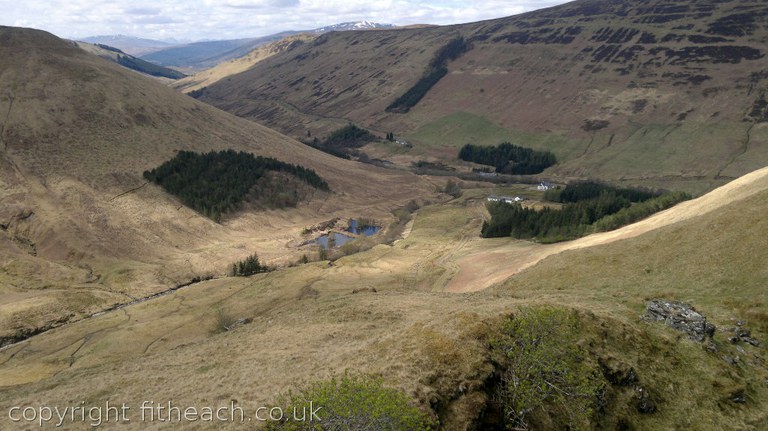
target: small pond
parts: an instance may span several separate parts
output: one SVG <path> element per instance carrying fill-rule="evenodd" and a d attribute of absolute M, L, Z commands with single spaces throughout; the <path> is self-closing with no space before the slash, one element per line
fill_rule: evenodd
<path fill-rule="evenodd" d="M 349 226 L 346 230 L 351 233 L 358 235 L 370 236 L 373 235 L 381 230 L 381 227 L 377 226 L 369 225 L 362 225 L 356 220 L 351 220 Z"/>
<path fill-rule="evenodd" d="M 355 239 L 354 237 L 349 236 L 334 232 L 332 233 L 323 235 L 319 237 L 315 240 L 315 244 L 319 244 L 322 248 L 327 249 L 329 248 L 329 237 L 333 237 L 334 247 L 339 247 Z"/>
<path fill-rule="evenodd" d="M 334 247 L 339 247 L 355 239 L 355 237 L 336 232 L 333 232 L 329 234 L 325 234 L 317 238 L 314 242 L 315 244 L 319 245 L 325 249 L 329 249 L 329 238 L 332 238 Z M 346 230 L 348 232 L 355 235 L 369 236 L 373 235 L 381 230 L 381 227 L 369 225 L 362 225 L 356 220 L 351 220 L 349 226 Z"/>

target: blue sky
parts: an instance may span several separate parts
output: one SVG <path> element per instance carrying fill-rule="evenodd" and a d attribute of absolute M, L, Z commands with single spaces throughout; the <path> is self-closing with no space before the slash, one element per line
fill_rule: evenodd
<path fill-rule="evenodd" d="M 402 25 L 425 23 L 432 24 L 449 24 L 469 22 L 506 16 L 565 3 L 565 0 L 486 0 L 468 1 L 446 0 L 192 0 L 136 0 L 132 1 L 100 0 L 81 1 L 73 0 L 0 0 L 0 25 L 31 27 L 45 30 L 65 38 L 79 38 L 96 35 L 122 34 L 157 39 L 197 40 L 206 39 L 221 39 L 262 36 L 286 30 L 305 30 L 342 22 L 365 20 Z"/>

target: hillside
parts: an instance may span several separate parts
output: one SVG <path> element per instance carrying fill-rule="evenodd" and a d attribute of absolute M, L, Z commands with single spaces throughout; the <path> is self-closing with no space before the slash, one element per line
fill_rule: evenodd
<path fill-rule="evenodd" d="M 304 251 L 290 246 L 303 227 L 336 217 L 391 217 L 390 210 L 431 193 L 433 186 L 415 177 L 344 161 L 311 149 L 276 132 L 225 113 L 180 94 L 155 81 L 86 52 L 71 43 L 40 31 L 5 27 L 0 29 L 0 56 L 7 60 L 0 64 L 0 230 L 0 296 L 0 338 L 19 336 L 61 321 L 76 319 L 114 304 L 127 302 L 206 276 L 222 275 L 232 263 L 255 252 L 269 265 L 297 259 Z M 239 213 L 218 224 L 184 206 L 179 201 L 143 179 L 141 174 L 171 159 L 179 151 L 205 152 L 228 149 L 245 151 L 313 169 L 330 185 L 331 192 L 318 193 L 295 209 Z"/>
<path fill-rule="evenodd" d="M 505 19 L 456 26 L 333 32 L 311 38 L 295 37 L 254 52 L 251 58 L 185 81 L 199 100 L 41 30 L 0 27 L 0 330 L 0 429 L 219 430 L 367 429 L 400 431 L 617 430 L 762 431 L 768 429 L 768 142 L 767 6 L 757 0 L 578 0 L 565 5 Z M 587 183 L 581 189 L 542 190 L 536 177 L 517 183 L 463 180 L 453 175 L 481 166 L 504 171 L 534 167 L 556 181 L 595 177 L 613 182 L 692 190 L 696 197 L 615 230 L 554 243 L 481 236 L 499 202 L 509 197 L 528 211 L 563 208 L 569 194 L 597 195 L 596 206 L 611 206 L 614 195 L 654 195 L 652 190 L 618 191 Z M 318 149 L 366 151 L 372 165 L 331 156 L 293 138 L 312 139 Z M 320 423 L 281 422 L 296 401 L 318 413 Z M 455 158 L 464 144 L 494 145 L 496 149 L 467 146 L 462 161 Z M 413 162 L 432 173 L 415 176 Z M 592 214 L 574 216 L 585 226 Z"/>
<path fill-rule="evenodd" d="M 84 42 L 75 42 L 78 46 L 86 51 L 105 59 L 109 60 L 128 68 L 147 75 L 152 76 L 177 80 L 186 76 L 182 73 L 175 70 L 156 65 L 145 61 L 132 55 L 127 54 L 119 49 L 103 44 L 92 44 Z"/>
<path fill-rule="evenodd" d="M 279 53 L 292 50 L 304 43 L 311 41 L 315 37 L 304 33 L 292 36 L 288 36 L 275 42 L 258 47 L 242 57 L 224 62 L 220 63 L 213 67 L 172 83 L 172 87 L 186 93 L 204 88 L 222 79 L 245 71 L 252 67 L 257 63 L 263 60 Z"/>
<path fill-rule="evenodd" d="M 308 129 L 318 136 L 348 121 L 406 138 L 415 147 L 404 155 L 398 148 L 371 148 L 373 155 L 407 163 L 422 158 L 451 159 L 463 143 L 497 144 L 504 140 L 538 149 L 552 150 L 563 163 L 547 172 L 552 178 L 592 177 L 701 192 L 764 165 L 768 159 L 764 110 L 768 76 L 764 48 L 768 35 L 768 6 L 758 0 L 700 1 L 649 0 L 644 2 L 580 0 L 563 5 L 507 18 L 457 26 L 327 34 L 291 52 L 279 54 L 238 75 L 210 86 L 202 100 L 228 111 L 263 123 L 293 136 L 302 136 Z M 448 72 L 409 113 L 387 113 L 384 109 L 420 79 L 438 50 L 459 36 L 469 43 L 469 51 L 447 64 Z"/>
<path fill-rule="evenodd" d="M 494 419 L 493 388 L 502 369 L 488 349 L 499 320 L 527 306 L 557 305 L 574 311 L 579 320 L 576 344 L 586 349 L 585 363 L 600 370 L 607 383 L 589 429 L 737 429 L 760 430 L 767 426 L 764 345 L 768 332 L 765 296 L 766 222 L 763 216 L 768 202 L 768 170 L 763 169 L 650 221 L 618 231 L 608 241 L 605 234 L 585 238 L 580 245 L 539 256 L 537 266 L 518 263 L 552 247 L 505 239 L 479 239 L 484 190 L 468 190 L 461 199 L 420 209 L 409 235 L 397 243 L 340 259 L 331 266 L 321 262 L 242 279 L 228 278 L 201 283 L 169 295 L 53 331 L 0 352 L 0 382 L 11 385 L 0 393 L 2 403 L 65 404 L 85 396 L 89 405 L 99 406 L 107 399 L 138 408 L 145 398 L 173 400 L 175 406 L 227 405 L 233 400 L 252 415 L 258 406 L 272 406 L 280 394 L 345 371 L 379 374 L 422 407 L 439 415 L 442 430 L 503 429 Z M 664 324 L 639 319 L 650 298 L 689 301 L 717 327 L 712 342 L 696 342 Z M 509 273 L 474 294 L 447 293 L 454 279 L 462 278 L 462 285 L 482 280 L 484 273 L 456 271 L 462 257 L 488 249 L 481 268 L 491 273 L 515 265 L 522 271 L 510 279 Z M 248 322 L 230 331 L 216 334 L 217 310 Z M 739 321 L 761 345 L 729 342 Z M 119 429 L 170 429 L 167 424 L 135 420 Z M 240 429 L 241 422 L 197 423 L 196 429 Z M 494 247 L 507 249 L 503 258 L 494 259 Z"/>
<path fill-rule="evenodd" d="M 297 32 L 285 32 L 263 37 L 212 41 L 205 41 L 169 47 L 143 55 L 141 59 L 163 66 L 181 68 L 194 71 L 208 69 L 220 63 L 239 58 L 247 54 L 262 45 L 279 40 Z"/>
<path fill-rule="evenodd" d="M 228 75 L 238 73 L 246 69 L 244 65 L 253 64 L 254 58 L 260 58 L 268 52 L 278 49 L 284 39 L 292 41 L 296 35 L 300 41 L 307 38 L 306 34 L 312 34 L 317 35 L 334 31 L 351 31 L 374 30 L 393 28 L 393 25 L 362 21 L 360 22 L 347 22 L 309 30 L 297 31 L 286 31 L 261 37 L 229 40 L 205 41 L 170 47 L 147 54 L 143 58 L 151 62 L 162 65 L 187 69 L 194 71 L 202 71 L 203 76 L 209 76 L 207 69 L 214 68 L 218 69 L 216 75 L 223 73 Z M 261 47 L 270 44 L 265 48 Z"/>

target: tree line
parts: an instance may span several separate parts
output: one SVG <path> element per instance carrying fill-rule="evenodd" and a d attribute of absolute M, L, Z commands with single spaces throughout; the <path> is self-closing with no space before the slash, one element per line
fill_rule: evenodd
<path fill-rule="evenodd" d="M 484 146 L 468 144 L 461 148 L 458 155 L 459 159 L 489 166 L 493 166 L 498 173 L 502 173 L 516 175 L 528 175 L 540 173 L 547 168 L 557 163 L 557 159 L 553 153 L 546 151 L 538 151 L 528 148 L 512 144 L 507 141 L 497 146 Z"/>
<path fill-rule="evenodd" d="M 166 191 L 176 196 L 187 206 L 215 221 L 219 221 L 222 215 L 238 209 L 260 178 L 270 171 L 282 172 L 292 175 L 310 186 L 320 190 L 329 190 L 329 186 L 314 170 L 241 151 L 227 150 L 202 154 L 189 151 L 180 151 L 174 158 L 151 170 L 143 172 L 144 178 L 163 187 Z"/>
<path fill-rule="evenodd" d="M 659 196 L 663 193 L 656 191 L 633 188 L 619 188 L 613 187 L 594 181 L 585 181 L 569 184 L 565 189 L 550 189 L 544 194 L 544 199 L 552 202 L 569 203 L 587 200 L 597 198 L 602 193 L 606 191 L 610 191 L 619 196 L 627 199 L 631 202 L 642 202 Z"/>
<path fill-rule="evenodd" d="M 492 219 L 484 223 L 481 231 L 482 237 L 503 237 L 510 236 L 520 239 L 535 239 L 541 242 L 554 242 L 574 239 L 598 231 L 612 230 L 637 221 L 661 210 L 666 209 L 692 197 L 684 192 L 661 194 L 640 190 L 620 189 L 595 183 L 581 183 L 567 186 L 558 196 L 560 202 L 567 202 L 561 209 L 547 208 L 540 210 L 526 208 L 519 204 L 508 204 L 501 202 L 489 202 L 487 207 Z"/>
<path fill-rule="evenodd" d="M 448 73 L 447 64 L 449 60 L 454 60 L 464 53 L 469 50 L 469 45 L 463 37 L 458 37 L 450 41 L 436 52 L 433 58 L 430 62 L 423 76 L 408 90 L 386 108 L 386 112 L 394 112 L 403 113 L 407 112 L 421 100 L 433 86 L 443 78 Z"/>

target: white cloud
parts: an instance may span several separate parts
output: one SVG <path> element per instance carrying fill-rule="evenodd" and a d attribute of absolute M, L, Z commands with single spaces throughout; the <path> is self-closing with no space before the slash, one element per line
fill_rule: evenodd
<path fill-rule="evenodd" d="M 187 1 L 169 0 L 139 0 L 127 1 L 105 0 L 0 0 L 0 25 L 26 26 L 43 29 L 63 37 L 75 38 L 101 34 L 127 34 L 149 38 L 208 39 L 220 39 L 261 36 L 288 30 L 304 30 L 343 22 L 363 20 L 402 25 L 415 24 L 450 24 L 476 21 L 507 16 L 563 3 L 567 0 L 479 0 L 471 2 L 452 0 L 194 0 Z"/>

